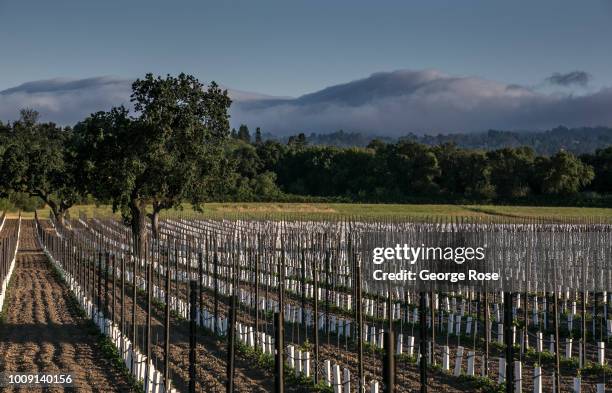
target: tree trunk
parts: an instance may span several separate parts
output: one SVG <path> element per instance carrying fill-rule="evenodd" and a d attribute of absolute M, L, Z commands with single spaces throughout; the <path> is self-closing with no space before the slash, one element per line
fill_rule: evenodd
<path fill-rule="evenodd" d="M 149 215 L 150 219 L 151 219 L 152 231 L 153 238 L 154 238 L 156 242 L 159 238 L 159 212 L 154 209 L 153 213 Z"/>
<path fill-rule="evenodd" d="M 59 210 L 55 216 L 56 220 L 60 226 L 60 227 L 64 228 L 65 226 L 65 221 L 67 210 Z"/>
<path fill-rule="evenodd" d="M 49 200 L 46 201 L 46 202 L 48 206 L 49 206 L 56 221 L 60 228 L 64 228 L 65 226 L 65 221 L 66 209 L 61 209 L 59 205 L 53 201 Z"/>
<path fill-rule="evenodd" d="M 146 230 L 146 204 L 138 201 L 130 203 L 131 217 L 131 221 L 132 233 L 134 240 L 134 254 L 142 258 L 144 255 L 146 244 L 146 239 L 147 235 Z"/>

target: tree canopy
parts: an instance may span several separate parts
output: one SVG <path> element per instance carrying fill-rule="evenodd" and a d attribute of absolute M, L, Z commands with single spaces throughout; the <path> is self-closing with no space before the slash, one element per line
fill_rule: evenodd
<path fill-rule="evenodd" d="M 79 180 L 75 175 L 75 169 L 78 163 L 70 142 L 72 137 L 72 130 L 68 128 L 62 128 L 52 123 L 38 123 L 38 112 L 31 110 L 22 110 L 20 119 L 8 127 L 3 127 L 0 131 L 3 148 L 0 169 L 0 180 L 4 194 L 10 190 L 26 193 L 32 196 L 40 197 L 51 209 L 59 223 L 63 224 L 65 214 L 70 207 L 82 198 L 79 185 Z"/>
<path fill-rule="evenodd" d="M 226 92 L 213 82 L 206 89 L 195 77 L 184 74 L 162 78 L 147 74 L 145 78 L 137 80 L 132 85 L 133 92 L 131 98 L 134 108 L 133 115 L 125 107 L 117 107 L 107 112 L 100 112 L 93 114 L 75 126 L 75 139 L 78 153 L 87 164 L 83 167 L 90 191 L 99 199 L 109 201 L 115 210 L 119 210 L 127 222 L 131 223 L 134 233 L 139 235 L 140 242 L 144 237 L 146 215 L 151 218 L 155 237 L 157 233 L 157 220 L 159 212 L 165 209 L 180 207 L 182 202 L 189 201 L 197 207 L 220 187 L 219 183 L 224 177 L 220 175 L 225 169 L 222 142 L 228 137 L 229 125 L 228 109 L 231 102 Z"/>

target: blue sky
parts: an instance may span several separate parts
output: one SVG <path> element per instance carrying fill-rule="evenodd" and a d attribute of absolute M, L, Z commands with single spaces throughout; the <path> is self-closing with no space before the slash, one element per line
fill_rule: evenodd
<path fill-rule="evenodd" d="M 133 78 L 148 72 L 163 73 L 190 72 L 204 80 L 213 79 L 233 88 L 276 95 L 297 96 L 335 84 L 362 78 L 374 72 L 401 69 L 435 69 L 455 75 L 474 76 L 509 83 L 536 85 L 554 72 L 583 70 L 592 75 L 590 90 L 612 85 L 612 2 L 603 0 L 585 1 L 435 1 L 294 0 L 226 1 L 65 1 L 0 1 L 0 91 L 28 81 L 60 77 L 81 78 L 106 75 Z"/>
<path fill-rule="evenodd" d="M 570 127 L 612 125 L 612 0 L 572 1 L 566 0 L 506 1 L 488 0 L 368 1 L 354 0 L 160 1 L 154 0 L 94 1 L 0 1 L 0 121 L 15 120 L 24 106 L 41 111 L 41 119 L 69 125 L 93 112 L 129 102 L 131 81 L 149 72 L 157 74 L 188 72 L 205 82 L 214 80 L 230 89 L 232 125 L 246 124 L 274 133 L 356 131 L 371 134 L 441 133 L 483 131 L 489 129 L 548 129 L 562 124 Z M 235 90 L 292 98 L 274 101 Z"/>

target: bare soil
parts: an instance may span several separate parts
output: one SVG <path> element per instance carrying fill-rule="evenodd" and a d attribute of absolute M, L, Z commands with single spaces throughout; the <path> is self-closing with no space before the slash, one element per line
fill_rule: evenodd
<path fill-rule="evenodd" d="M 9 295 L 4 321 L 0 326 L 0 373 L 25 373 L 70 374 L 74 380 L 74 387 L 55 387 L 45 388 L 0 386 L 1 392 L 128 392 L 132 390 L 126 378 L 103 356 L 97 338 L 93 333 L 87 320 L 81 316 L 70 295 L 69 290 L 54 273 L 47 258 L 36 241 L 33 221 L 22 221 L 21 236 L 14 274 L 8 291 Z M 17 220 L 9 220 L 6 225 L 15 225 Z"/>

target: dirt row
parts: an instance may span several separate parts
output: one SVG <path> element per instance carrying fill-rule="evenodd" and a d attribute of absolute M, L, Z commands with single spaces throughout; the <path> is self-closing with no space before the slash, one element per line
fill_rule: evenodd
<path fill-rule="evenodd" d="M 226 358 L 227 360 L 226 342 L 205 334 L 199 334 L 197 338 L 196 359 L 197 366 L 196 371 L 197 379 L 195 388 L 197 392 L 225 392 Z M 172 317 L 171 321 L 169 347 L 170 352 L 169 361 L 169 373 L 174 386 L 180 391 L 187 391 L 189 380 L 189 330 L 185 321 Z M 256 393 L 271 392 L 273 389 L 274 375 L 240 356 L 237 355 L 234 380 L 235 392 L 242 393 Z M 164 313 L 160 309 L 153 307 L 151 317 L 151 324 L 152 360 L 159 370 L 163 371 L 165 358 L 164 349 Z M 143 295 L 139 293 L 136 305 L 136 343 L 143 353 L 146 353 L 145 330 L 147 315 L 147 306 Z M 125 316 L 125 331 L 131 339 L 133 328 L 132 322 L 133 304 L 133 289 L 132 285 L 126 285 L 124 310 Z M 117 324 L 121 325 L 121 297 L 120 280 L 117 278 L 115 292 L 115 320 Z M 95 279 L 95 292 L 98 287 L 98 273 L 96 268 L 89 263 L 80 272 L 80 279 L 87 276 Z M 103 298 L 108 299 L 108 307 L 106 315 L 110 316 L 112 312 L 112 274 L 105 292 L 103 288 Z M 102 299 L 102 305 L 107 304 Z"/>
<path fill-rule="evenodd" d="M 51 387 L 47 388 L 0 386 L 1 392 L 132 392 L 131 386 L 123 375 L 104 357 L 96 336 L 87 320 L 81 316 L 70 296 L 69 290 L 52 271 L 50 263 L 40 248 L 35 238 L 33 222 L 24 220 L 22 224 L 20 241 L 14 274 L 9 289 L 4 323 L 0 323 L 0 373 L 21 373 L 70 374 L 74 381 L 72 387 Z M 5 225 L 12 226 L 16 224 L 16 220 L 9 220 Z"/>

